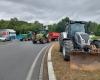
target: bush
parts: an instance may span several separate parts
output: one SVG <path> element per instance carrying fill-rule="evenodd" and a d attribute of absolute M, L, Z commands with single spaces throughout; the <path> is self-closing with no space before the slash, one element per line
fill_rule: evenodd
<path fill-rule="evenodd" d="M 100 36 L 100 32 L 96 32 L 95 34 L 96 36 Z"/>

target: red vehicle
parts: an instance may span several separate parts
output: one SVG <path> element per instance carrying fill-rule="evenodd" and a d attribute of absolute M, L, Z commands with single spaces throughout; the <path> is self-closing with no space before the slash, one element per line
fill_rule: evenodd
<path fill-rule="evenodd" d="M 49 41 L 53 41 L 57 40 L 60 35 L 60 33 L 56 32 L 49 32 L 48 35 L 48 39 Z"/>

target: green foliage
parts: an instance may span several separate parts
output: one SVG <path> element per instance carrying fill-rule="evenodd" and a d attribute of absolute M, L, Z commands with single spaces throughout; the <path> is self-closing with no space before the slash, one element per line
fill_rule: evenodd
<path fill-rule="evenodd" d="M 62 32 L 64 31 L 66 26 L 70 19 L 67 17 L 63 19 L 56 24 L 50 25 L 49 26 L 49 31 Z"/>
<path fill-rule="evenodd" d="M 90 22 L 92 21 L 88 22 L 88 27 L 87 25 L 88 29 L 89 32 L 93 32 L 98 36 L 100 36 L 100 24 L 98 24 L 94 22 Z"/>
<path fill-rule="evenodd" d="M 27 31 L 36 31 L 37 32 L 41 30 L 42 28 L 43 30 L 45 26 L 42 25 L 44 24 L 42 24 L 37 21 L 36 21 L 33 23 L 29 23 L 24 21 L 20 21 L 16 18 L 12 18 L 9 20 L 0 20 L 0 29 L 13 29 L 17 31 L 17 34 L 22 33 L 26 34 L 27 33 L 29 32 Z M 64 31 L 67 24 L 67 23 L 71 20 L 67 17 L 63 18 L 62 20 L 55 24 L 49 25 L 48 26 L 49 32 L 63 32 Z M 90 22 L 92 21 L 88 22 L 87 21 L 87 26 L 86 30 L 87 28 L 89 32 L 93 32 L 98 36 L 100 36 L 100 24 L 98 24 L 94 22 Z"/>
<path fill-rule="evenodd" d="M 56 30 L 57 28 L 57 24 L 52 24 L 54 25 L 48 25 L 49 31 L 50 32 L 54 32 L 58 30 Z"/>
<path fill-rule="evenodd" d="M 59 23 L 51 25 L 48 25 L 49 29 L 49 31 L 62 32 L 64 31 L 67 24 L 69 22 L 69 18 L 67 17 L 65 18 L 60 21 L 59 22 Z"/>
<path fill-rule="evenodd" d="M 11 19 L 7 21 L 8 20 L 0 20 L 0 29 L 13 29 L 17 31 L 17 34 L 22 33 L 26 34 L 27 33 L 29 32 L 27 31 L 39 31 L 39 29 L 44 25 L 42 24 L 37 21 L 36 21 L 33 23 L 29 23 L 24 21 L 20 21 L 16 18 L 11 18 Z"/>
<path fill-rule="evenodd" d="M 56 29 L 58 32 L 63 32 L 65 30 L 66 26 L 69 21 L 69 18 L 67 17 L 63 19 L 57 24 Z"/>
<path fill-rule="evenodd" d="M 49 25 L 49 31 L 52 31 L 61 32 L 65 31 L 65 28 L 67 24 L 67 23 L 71 20 L 67 17 L 63 19 L 59 22 L 57 24 Z M 90 22 L 92 21 L 88 22 L 87 21 L 87 26 L 85 27 L 88 33 L 89 32 L 93 32 L 98 36 L 100 36 L 100 24 L 98 24 L 94 22 Z"/>

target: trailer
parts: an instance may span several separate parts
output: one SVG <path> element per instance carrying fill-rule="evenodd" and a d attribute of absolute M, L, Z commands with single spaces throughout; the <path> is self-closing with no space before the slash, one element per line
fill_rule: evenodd
<path fill-rule="evenodd" d="M 53 41 L 58 40 L 58 39 L 60 35 L 60 33 L 58 32 L 50 32 L 49 31 L 48 36 L 49 41 Z"/>

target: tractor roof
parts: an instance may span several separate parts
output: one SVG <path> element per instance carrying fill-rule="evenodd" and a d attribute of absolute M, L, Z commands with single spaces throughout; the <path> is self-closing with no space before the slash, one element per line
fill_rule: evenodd
<path fill-rule="evenodd" d="M 86 22 L 84 21 L 70 21 L 70 24 L 78 23 L 82 24 L 86 24 Z"/>

